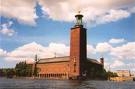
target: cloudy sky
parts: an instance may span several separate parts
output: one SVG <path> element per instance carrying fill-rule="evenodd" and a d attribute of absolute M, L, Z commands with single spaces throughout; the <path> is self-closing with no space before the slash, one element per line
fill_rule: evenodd
<path fill-rule="evenodd" d="M 84 25 L 87 30 L 87 56 L 91 58 L 98 59 L 103 56 L 105 59 L 105 68 L 107 69 L 110 67 L 111 70 L 126 69 L 130 70 L 135 71 L 135 0 L 0 0 L 0 16 L 1 20 L 0 25 L 0 68 L 10 67 L 14 67 L 17 62 L 26 60 L 30 63 L 33 59 L 35 54 L 38 54 L 38 58 L 43 58 L 54 57 L 56 52 L 56 56 L 69 56 L 70 40 L 70 29 L 74 26 L 75 20 L 74 16 L 79 10 L 84 15 L 83 22 Z"/>

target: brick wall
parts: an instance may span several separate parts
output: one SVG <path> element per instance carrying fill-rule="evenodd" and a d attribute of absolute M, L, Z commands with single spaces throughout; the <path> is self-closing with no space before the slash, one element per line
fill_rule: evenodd
<path fill-rule="evenodd" d="M 72 28 L 71 31 L 70 46 L 70 70 L 71 68 L 70 73 L 71 78 L 73 76 L 79 76 L 81 75 L 83 70 L 84 70 L 83 67 L 84 64 L 86 59 L 86 29 L 82 27 L 74 27 L 76 28 Z"/>
<path fill-rule="evenodd" d="M 38 72 L 39 76 L 40 77 L 51 78 L 55 79 L 53 78 L 65 78 L 63 79 L 68 78 L 69 70 L 69 62 L 55 62 L 53 63 L 47 63 L 41 64 L 37 64 L 37 68 L 39 69 L 39 74 Z"/>

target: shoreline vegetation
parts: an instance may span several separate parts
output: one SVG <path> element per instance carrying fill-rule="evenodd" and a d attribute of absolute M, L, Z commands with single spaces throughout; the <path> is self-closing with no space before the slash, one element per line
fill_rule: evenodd
<path fill-rule="evenodd" d="M 92 80 L 96 81 L 94 80 L 101 81 L 108 81 L 121 82 L 131 81 L 135 81 L 135 77 L 111 77 L 109 81 L 109 79 L 104 80 L 106 79 L 85 79 L 85 81 L 94 81 Z M 1 77 L 0 75 L 0 78 L 13 79 L 17 79 L 30 80 L 69 80 L 67 79 L 49 79 L 36 77 L 17 77 L 15 76 L 11 78 L 12 77 L 8 78 L 10 77 Z M 82 81 L 82 80 L 81 79 L 81 81 Z"/>
<path fill-rule="evenodd" d="M 114 81 L 118 82 L 131 81 L 135 81 L 135 77 L 111 77 L 107 79 L 83 79 L 86 80 L 95 80 L 108 81 Z M 50 79 L 37 77 L 32 76 L 28 77 L 16 76 L 15 75 L 11 77 L 5 76 L 0 76 L 0 78 L 14 79 L 22 79 L 35 80 L 35 79 L 38 80 L 45 80 L 43 79 L 48 80 L 68 80 L 66 79 L 52 79 L 54 78 Z"/>
<path fill-rule="evenodd" d="M 26 64 L 26 62 L 20 62 L 16 64 L 15 68 L 0 68 L 0 77 L 10 78 L 21 79 L 48 79 L 46 78 L 40 78 L 36 76 L 35 77 L 35 73 L 33 73 L 32 65 Z M 110 71 L 106 72 L 106 71 L 105 69 L 103 73 L 99 72 L 98 74 L 105 75 L 101 77 L 97 76 L 91 77 L 93 78 L 85 79 L 86 80 L 103 80 L 118 81 L 122 81 L 133 80 L 133 82 L 135 78 L 131 77 L 126 78 L 128 77 L 118 77 L 118 75 L 117 74 Z M 60 79 L 55 79 L 58 80 Z M 64 80 L 63 78 L 62 80 Z"/>

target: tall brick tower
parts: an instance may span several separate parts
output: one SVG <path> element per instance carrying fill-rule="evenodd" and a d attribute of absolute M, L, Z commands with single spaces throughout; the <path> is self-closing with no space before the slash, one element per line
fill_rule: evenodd
<path fill-rule="evenodd" d="M 81 78 L 83 73 L 85 72 L 84 66 L 87 58 L 86 45 L 87 44 L 86 41 L 86 30 L 87 29 L 83 28 L 82 20 L 83 14 L 82 16 L 79 12 L 76 16 L 75 14 L 76 22 L 75 26 L 72 28 L 71 29 L 70 47 L 70 65 L 69 63 L 70 67 L 70 73 L 69 77 L 74 78 L 74 79 Z"/>

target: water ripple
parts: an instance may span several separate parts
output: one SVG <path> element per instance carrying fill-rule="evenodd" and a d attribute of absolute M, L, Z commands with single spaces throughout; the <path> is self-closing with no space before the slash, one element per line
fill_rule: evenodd
<path fill-rule="evenodd" d="M 0 78 L 0 89 L 135 89 L 135 82 L 132 81 L 128 82 L 121 82 L 105 81 L 91 81 L 93 80 L 85 81 L 77 81 L 73 80 L 75 81 L 71 80 L 73 81 L 69 80 L 53 80 L 37 79 L 14 79 Z"/>

